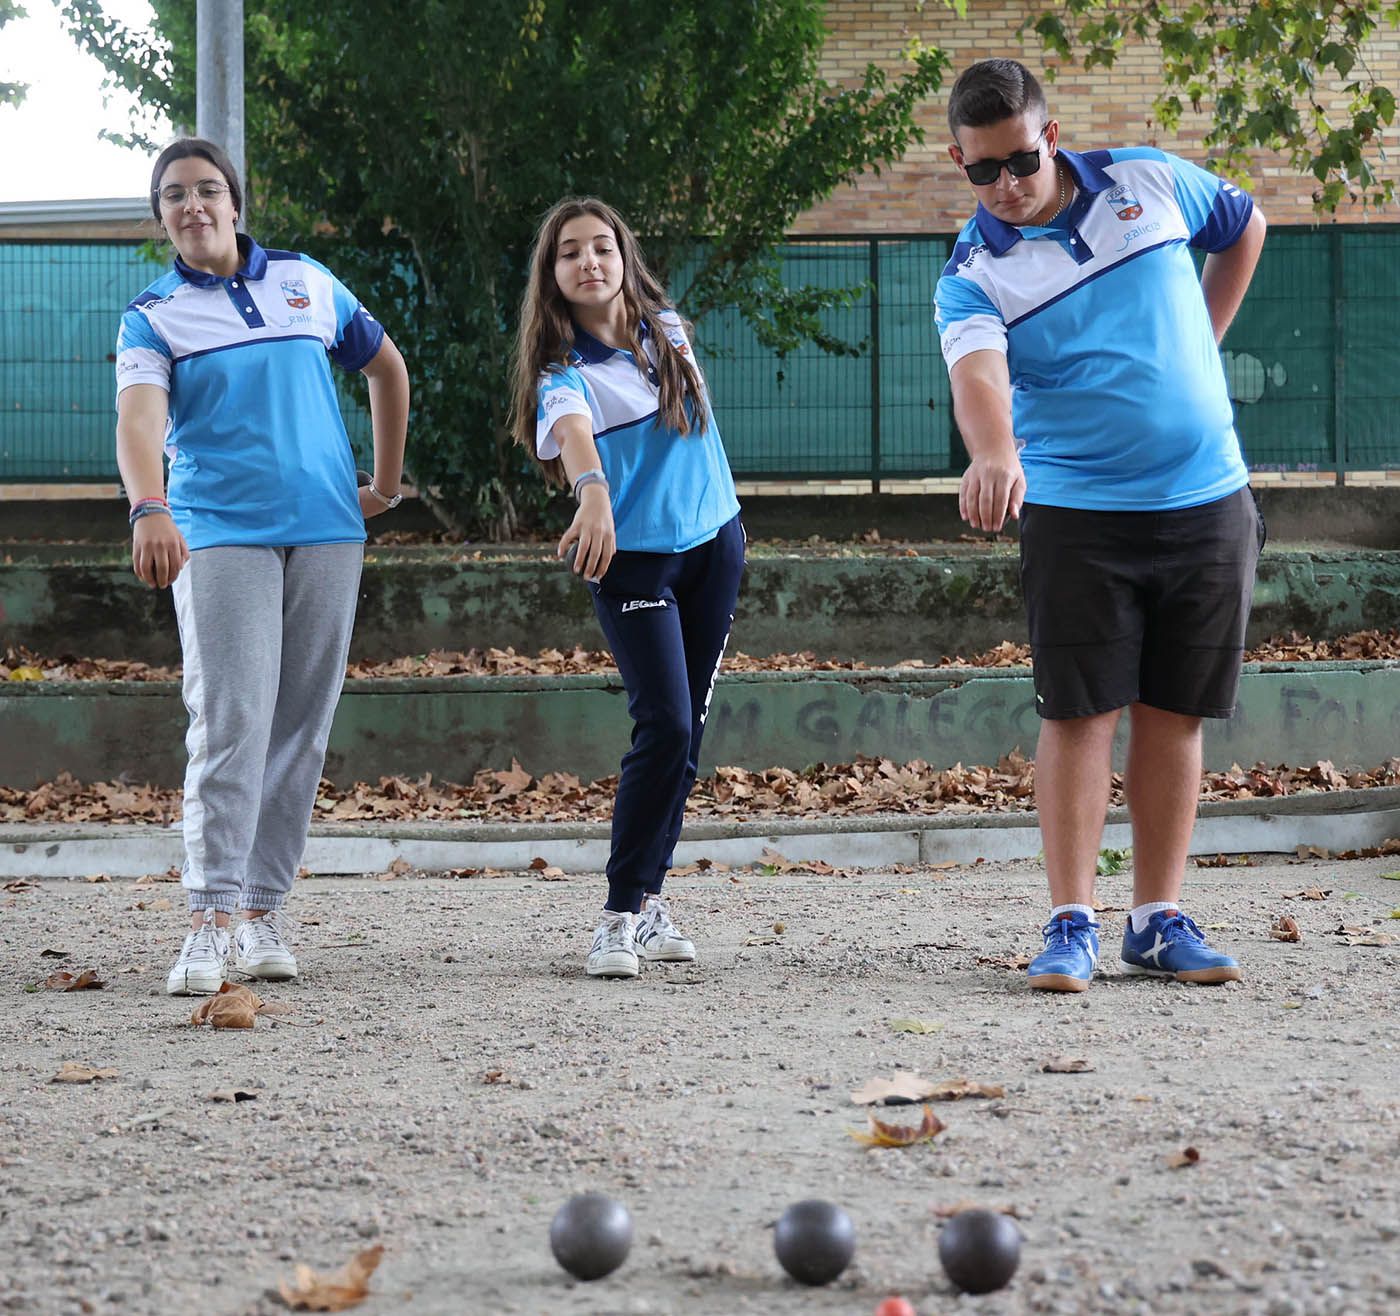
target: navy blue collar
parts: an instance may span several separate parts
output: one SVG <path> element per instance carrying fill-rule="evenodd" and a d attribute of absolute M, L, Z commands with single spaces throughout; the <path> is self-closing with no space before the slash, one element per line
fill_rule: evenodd
<path fill-rule="evenodd" d="M 1060 148 L 1055 157 L 1064 161 L 1073 178 L 1079 193 L 1066 215 L 1070 228 L 1074 227 L 1082 212 L 1093 198 L 1113 185 L 1113 181 L 1100 166 L 1083 154 Z M 1023 236 L 1020 227 L 1008 224 L 995 217 L 979 203 L 975 217 L 980 232 L 993 255 L 999 257 L 1005 255 Z"/>
<path fill-rule="evenodd" d="M 574 332 L 573 350 L 578 356 L 582 364 L 600 364 L 616 353 L 631 356 L 626 350 L 612 347 L 589 333 L 575 322 L 573 326 Z M 649 332 L 647 324 L 644 320 L 639 327 L 639 339 L 644 346 Z"/>
<path fill-rule="evenodd" d="M 260 280 L 265 276 L 268 262 L 265 251 L 247 234 L 238 234 L 236 239 L 240 258 L 240 265 L 235 277 L 241 277 L 246 280 Z M 190 267 L 177 255 L 174 262 L 176 270 L 185 281 L 195 287 L 206 288 L 218 286 L 224 282 L 219 276 Z"/>

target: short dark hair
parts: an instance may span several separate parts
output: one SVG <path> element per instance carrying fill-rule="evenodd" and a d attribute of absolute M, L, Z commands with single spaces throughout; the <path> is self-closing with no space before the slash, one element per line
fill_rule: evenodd
<path fill-rule="evenodd" d="M 195 137 L 181 137 L 165 147 L 155 161 L 151 177 L 150 201 L 153 214 L 157 220 L 161 219 L 159 193 L 160 181 L 167 167 L 176 160 L 192 157 L 204 158 L 222 174 L 228 186 L 235 211 L 241 216 L 243 209 L 243 195 L 237 171 L 225 151 L 213 142 Z"/>
<path fill-rule="evenodd" d="M 1007 58 L 992 58 L 975 63 L 963 71 L 953 86 L 948 107 L 949 128 L 955 139 L 960 126 L 985 127 L 1036 110 L 1042 118 L 1048 119 L 1048 107 L 1041 85 L 1031 72 L 1018 62 Z"/>

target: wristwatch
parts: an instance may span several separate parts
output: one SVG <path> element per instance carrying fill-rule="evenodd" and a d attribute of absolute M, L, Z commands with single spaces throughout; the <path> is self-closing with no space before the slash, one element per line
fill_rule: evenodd
<path fill-rule="evenodd" d="M 403 493 L 397 493 L 390 497 L 381 492 L 371 479 L 367 486 L 368 492 L 388 509 L 392 509 L 398 506 L 403 498 Z"/>

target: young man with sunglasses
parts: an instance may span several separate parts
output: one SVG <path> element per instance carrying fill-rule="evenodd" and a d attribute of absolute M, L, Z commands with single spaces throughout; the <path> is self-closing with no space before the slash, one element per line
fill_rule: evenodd
<path fill-rule="evenodd" d="M 1033 989 L 1084 991 L 1100 955 L 1092 891 L 1110 789 L 1112 742 L 1121 711 L 1130 710 L 1126 791 L 1133 828 L 1134 900 L 1120 955 L 1127 970 L 1205 984 L 1239 979 L 1235 959 L 1211 946 L 1179 903 L 1201 774 L 1201 720 L 1233 712 L 1263 525 L 1250 491 L 1217 347 L 1251 282 L 1266 224 L 1246 193 L 1197 166 L 1152 148 L 1064 151 L 1038 81 L 1016 61 L 992 58 L 969 67 L 953 85 L 948 112 L 952 157 L 980 203 L 937 284 L 937 320 L 959 426 L 971 460 L 960 489 L 960 513 L 977 530 L 999 531 L 1008 517 L 1020 519 L 1021 561 L 1041 728 L 1036 754 L 1036 791 L 1052 907 L 1041 952 L 1028 967 Z M 1208 253 L 1199 278 L 1189 248 Z"/>

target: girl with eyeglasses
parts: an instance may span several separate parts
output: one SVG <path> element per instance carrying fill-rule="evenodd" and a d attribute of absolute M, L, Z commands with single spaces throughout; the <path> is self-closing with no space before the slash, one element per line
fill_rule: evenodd
<path fill-rule="evenodd" d="M 548 480 L 572 490 L 579 508 L 558 546 L 560 556 L 574 552 L 573 570 L 588 582 L 597 616 L 623 678 L 633 725 L 631 747 L 623 758 L 613 815 L 607 898 L 585 962 L 589 976 L 635 977 L 641 960 L 683 961 L 695 958 L 695 945 L 676 928 L 662 890 L 696 774 L 705 718 L 733 618 L 743 566 L 744 538 L 733 481 L 686 325 L 644 262 L 636 237 L 615 210 L 594 198 L 564 199 L 547 213 L 535 237 L 514 362 L 513 428 L 516 439 Z"/>
<path fill-rule="evenodd" d="M 401 355 L 379 325 L 327 268 L 303 254 L 265 249 L 235 228 L 244 204 L 237 172 L 220 146 L 184 137 L 163 150 L 152 168 L 151 211 L 175 249 L 174 267 L 140 294 L 123 314 L 117 345 L 117 459 L 131 507 L 134 573 L 151 588 L 172 586 L 184 661 L 183 694 L 190 716 L 184 799 L 185 885 L 192 925 L 166 984 L 171 994 L 213 993 L 223 983 L 230 951 L 235 969 L 257 979 L 293 979 L 299 971 L 281 912 L 300 863 L 347 657 L 361 570 L 366 520 L 398 504 L 409 402 L 408 375 Z M 329 363 L 367 375 L 374 440 L 374 479 L 360 488 Z M 170 462 L 166 490 L 161 450 Z"/>

